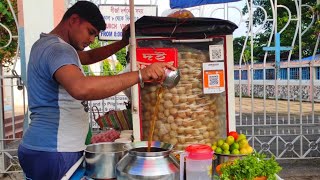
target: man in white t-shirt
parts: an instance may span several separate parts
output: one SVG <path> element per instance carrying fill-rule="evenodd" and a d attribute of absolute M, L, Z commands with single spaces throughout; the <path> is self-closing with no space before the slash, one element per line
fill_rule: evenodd
<path fill-rule="evenodd" d="M 29 127 L 26 131 L 18 150 L 19 161 L 22 168 L 28 179 L 37 180 L 55 180 L 60 179 L 81 156 L 85 147 L 85 141 L 88 130 L 88 124 L 87 115 L 81 102 L 91 100 L 103 99 L 114 95 L 121 91 L 126 89 L 137 83 L 147 81 L 152 81 L 156 82 L 164 80 L 164 68 L 175 69 L 167 63 L 155 63 L 142 70 L 122 74 L 114 76 L 90 76 L 86 77 L 83 73 L 81 66 L 95 63 L 108 57 L 124 47 L 128 44 L 128 38 L 126 33 L 123 33 L 123 39 L 110 45 L 87 51 L 82 50 L 91 43 L 92 43 L 101 30 L 106 28 L 104 20 L 97 6 L 90 2 L 86 1 L 79 1 L 66 11 L 61 22 L 48 34 L 42 33 L 39 40 L 34 43 L 31 50 L 27 73 L 28 75 L 28 84 L 27 88 L 31 122 Z"/>

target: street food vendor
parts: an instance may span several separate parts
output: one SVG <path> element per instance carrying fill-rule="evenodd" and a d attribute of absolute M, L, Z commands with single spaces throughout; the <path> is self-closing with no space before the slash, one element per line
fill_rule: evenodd
<path fill-rule="evenodd" d="M 106 76 L 86 77 L 83 73 L 81 66 L 95 63 L 104 59 L 115 53 L 119 50 L 128 45 L 128 33 L 123 32 L 122 40 L 113 43 L 113 44 L 88 51 L 82 51 L 85 47 L 92 43 L 101 30 L 105 30 L 106 26 L 103 17 L 95 4 L 87 1 L 79 1 L 67 10 L 59 24 L 48 34 L 42 33 L 39 39 L 33 45 L 31 50 L 27 73 L 28 73 L 28 87 L 27 85 L 29 107 L 31 112 L 30 116 L 31 122 L 25 133 L 18 150 L 19 161 L 27 179 L 38 180 L 59 180 L 83 154 L 83 150 L 86 148 L 85 141 L 89 126 L 88 117 L 85 111 L 87 103 L 80 103 L 90 100 L 104 99 L 143 81 L 160 82 L 164 80 L 164 69 L 167 68 L 174 70 L 174 67 L 166 63 L 155 63 L 139 71 L 134 71 L 114 76 Z"/>

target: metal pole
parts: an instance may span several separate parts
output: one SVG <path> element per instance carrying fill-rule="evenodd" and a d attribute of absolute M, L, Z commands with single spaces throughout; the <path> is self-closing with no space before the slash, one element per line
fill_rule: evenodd
<path fill-rule="evenodd" d="M 12 110 L 11 115 L 11 120 L 12 128 L 11 126 L 12 132 L 12 139 L 15 139 L 15 110 L 14 95 L 14 89 L 13 80 L 13 76 L 11 79 L 10 89 L 11 87 L 11 100 L 12 104 L 11 102 L 12 109 L 11 112 Z"/>
<path fill-rule="evenodd" d="M 133 86 L 131 90 L 132 92 L 132 112 L 133 130 L 134 139 L 135 141 L 139 141 L 141 137 L 140 122 L 140 118 L 139 111 L 140 113 L 139 106 L 139 89 L 137 84 Z M 134 4 L 134 0 L 130 0 L 130 53 L 131 65 L 131 69 L 132 71 L 136 71 L 138 70 L 136 60 L 136 43 L 135 32 Z"/>
<path fill-rule="evenodd" d="M 3 103 L 4 105 L 3 96 L 3 70 L 2 72 L 3 67 L 1 65 L 0 68 L 0 101 L 1 99 L 0 106 L 0 140 L 0 150 L 4 150 L 4 140 L 3 142 L 4 136 L 4 128 L 5 130 L 4 123 L 4 110 Z M 4 153 L 1 153 L 0 156 L 0 171 L 1 173 L 5 172 L 5 157 Z"/>
<path fill-rule="evenodd" d="M 312 69 L 312 75 L 310 70 L 310 74 L 311 85 L 310 89 L 312 90 L 311 98 L 312 96 L 311 100 L 312 104 L 312 124 L 316 123 L 315 122 L 315 115 L 314 111 L 315 113 L 314 100 L 314 93 L 315 89 L 314 85 L 314 81 L 316 77 L 316 73 L 315 75 L 316 70 L 314 66 L 315 57 L 316 53 L 316 49 L 318 48 L 320 39 L 320 34 L 318 34 L 317 40 L 315 48 L 313 55 L 312 61 L 311 65 L 312 64 L 310 69 Z M 320 13 L 318 16 L 317 14 L 317 19 L 320 20 Z M 320 0 L 317 0 L 317 4 L 319 5 L 320 4 Z"/>
<path fill-rule="evenodd" d="M 276 103 L 275 107 L 276 113 L 276 134 L 279 135 L 278 118 L 278 89 L 279 71 L 280 61 L 280 57 L 277 59 L 276 55 L 280 56 L 280 52 L 277 55 L 277 51 L 275 48 L 275 60 L 276 58 L 275 66 L 276 64 L 275 73 L 275 95 Z M 277 44 L 276 40 L 277 41 L 281 39 L 276 36 L 279 36 L 277 28 L 277 11 L 278 5 L 277 0 L 275 0 L 275 2 L 274 9 L 275 7 L 274 14 L 274 19 L 275 37 L 275 44 Z M 278 136 L 276 139 L 277 148 L 276 149 L 276 157 L 280 156 L 279 155 L 278 144 Z M 279 62 L 277 62 L 278 59 Z M 280 42 L 279 43 L 280 45 Z"/>
<path fill-rule="evenodd" d="M 250 73 L 251 83 L 251 87 L 250 91 L 251 97 L 251 109 L 252 117 L 251 121 L 252 129 L 251 135 L 252 133 L 252 147 L 254 147 L 254 132 L 255 128 L 254 109 L 254 94 L 253 75 L 253 71 L 254 65 L 253 61 L 254 55 L 253 57 L 254 44 L 253 46 L 254 41 L 253 36 L 254 36 L 253 27 L 253 0 L 251 0 L 250 5 L 250 36 L 251 34 L 250 38 L 251 50 L 251 65 L 250 69 L 247 70 L 248 74 Z M 250 81 L 249 76 L 248 78 L 247 77 L 249 83 Z M 250 86 L 248 83 L 248 87 Z"/>
<path fill-rule="evenodd" d="M 303 154 L 303 140 L 302 133 L 303 135 L 302 118 L 302 83 L 302 71 L 301 67 L 302 57 L 302 22 L 302 0 L 299 0 L 299 7 L 298 16 L 299 22 L 298 20 L 299 26 L 299 88 L 300 106 L 299 110 L 300 114 L 300 156 L 304 155 Z"/>

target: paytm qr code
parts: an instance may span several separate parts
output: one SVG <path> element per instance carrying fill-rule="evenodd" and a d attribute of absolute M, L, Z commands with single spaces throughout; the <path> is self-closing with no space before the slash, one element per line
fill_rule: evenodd
<path fill-rule="evenodd" d="M 210 53 L 210 59 L 211 61 L 224 60 L 224 57 L 223 46 L 219 45 L 210 45 L 209 49 Z"/>
<path fill-rule="evenodd" d="M 209 86 L 220 86 L 220 79 L 219 74 L 213 74 L 215 75 L 211 75 L 207 76 L 209 77 Z"/>

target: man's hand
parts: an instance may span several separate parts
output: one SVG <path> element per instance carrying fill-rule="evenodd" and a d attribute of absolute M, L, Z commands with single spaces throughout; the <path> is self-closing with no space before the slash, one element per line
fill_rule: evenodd
<path fill-rule="evenodd" d="M 163 82 L 165 78 L 165 69 L 175 70 L 177 69 L 173 66 L 167 63 L 161 62 L 158 62 L 154 63 L 141 70 L 141 72 L 142 78 L 144 82 Z"/>
<path fill-rule="evenodd" d="M 120 41 L 126 42 L 124 43 L 129 44 L 130 30 L 128 32 L 129 27 L 130 27 L 128 23 L 122 30 L 122 40 Z"/>
<path fill-rule="evenodd" d="M 123 28 L 122 35 L 122 40 L 118 41 L 115 42 L 106 46 L 101 47 L 92 49 L 88 51 L 78 51 L 78 54 L 82 65 L 88 65 L 93 64 L 100 61 L 105 59 L 114 54 L 129 44 L 130 31 L 128 31 L 129 25 L 127 25 Z"/>

